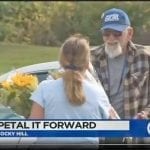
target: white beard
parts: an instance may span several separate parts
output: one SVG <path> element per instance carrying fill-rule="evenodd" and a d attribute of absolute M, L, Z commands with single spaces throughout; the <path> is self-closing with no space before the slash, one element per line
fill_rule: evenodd
<path fill-rule="evenodd" d="M 107 54 L 109 58 L 114 58 L 122 54 L 123 53 L 122 48 L 119 42 L 116 42 L 112 44 L 105 43 L 105 51 Z"/>

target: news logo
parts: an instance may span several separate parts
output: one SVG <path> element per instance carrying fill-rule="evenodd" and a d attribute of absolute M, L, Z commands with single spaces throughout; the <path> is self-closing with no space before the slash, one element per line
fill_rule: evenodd
<path fill-rule="evenodd" d="M 148 122 L 147 127 L 147 131 L 150 136 L 150 122 Z"/>

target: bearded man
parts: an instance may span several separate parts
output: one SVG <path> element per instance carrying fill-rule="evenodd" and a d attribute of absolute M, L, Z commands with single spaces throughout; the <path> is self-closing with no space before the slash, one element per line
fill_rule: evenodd
<path fill-rule="evenodd" d="M 104 88 L 107 94 L 112 105 L 115 109 L 119 115 L 121 119 L 134 119 L 132 118 L 141 119 L 150 119 L 150 49 L 145 46 L 132 43 L 133 30 L 128 15 L 124 11 L 120 9 L 113 8 L 108 10 L 107 10 L 102 14 L 101 21 L 102 26 L 101 31 L 104 43 L 104 44 L 95 48 L 91 50 L 91 58 L 93 66 L 96 72 L 98 77 Z"/>

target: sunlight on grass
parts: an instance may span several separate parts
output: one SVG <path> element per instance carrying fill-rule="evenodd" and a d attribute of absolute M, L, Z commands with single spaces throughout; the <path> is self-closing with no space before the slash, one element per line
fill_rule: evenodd
<path fill-rule="evenodd" d="M 4 43 L 0 43 L 0 74 L 2 74 L 6 72 L 15 68 L 16 68 L 20 67 L 37 63 L 47 62 L 49 61 L 53 61 L 58 59 L 58 54 L 59 48 L 57 47 L 49 47 L 33 45 L 24 45 L 18 44 Z"/>

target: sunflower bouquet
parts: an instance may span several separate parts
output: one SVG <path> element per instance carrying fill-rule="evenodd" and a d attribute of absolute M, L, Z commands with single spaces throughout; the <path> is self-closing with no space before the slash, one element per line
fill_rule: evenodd
<path fill-rule="evenodd" d="M 27 117 L 29 116 L 32 102 L 29 98 L 30 98 L 32 92 L 36 89 L 38 85 L 38 81 L 37 77 L 32 75 L 19 73 L 17 73 L 13 76 L 12 76 L 10 80 L 7 80 L 1 83 L 0 86 L 0 103 L 4 105 L 5 106 L 9 106 L 13 110 L 20 115 L 25 116 L 23 117 Z"/>

